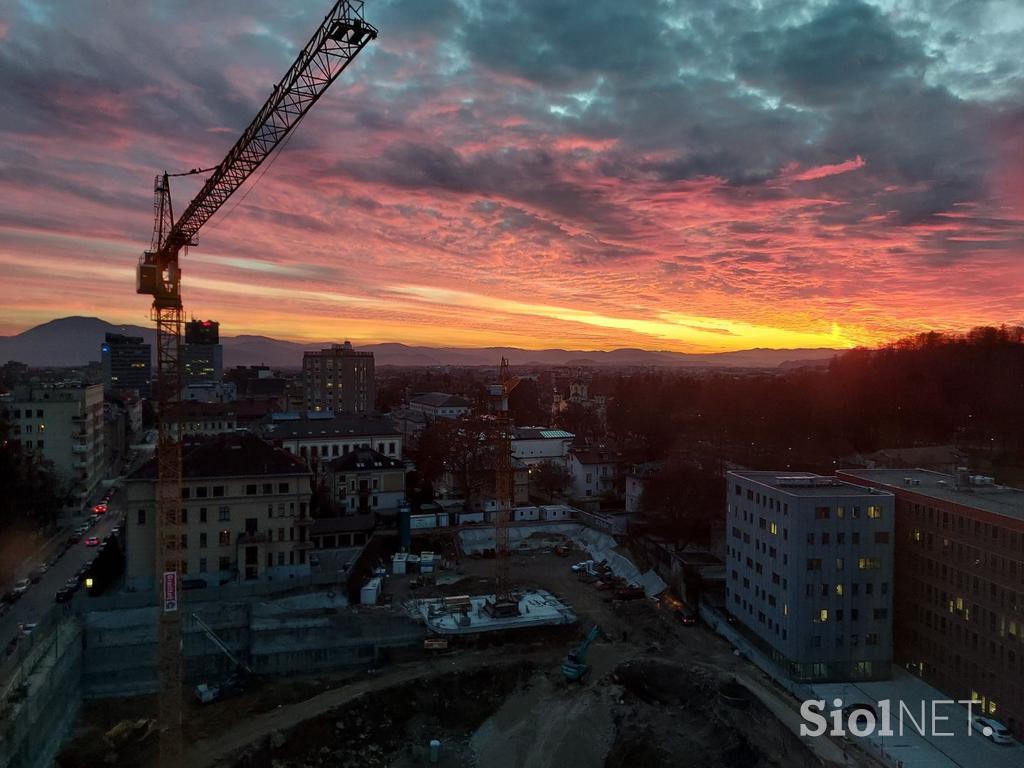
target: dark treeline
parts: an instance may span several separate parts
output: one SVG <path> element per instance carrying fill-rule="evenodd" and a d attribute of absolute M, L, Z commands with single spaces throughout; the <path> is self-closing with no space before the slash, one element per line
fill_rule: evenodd
<path fill-rule="evenodd" d="M 855 349 L 835 357 L 825 369 L 802 368 L 782 373 L 723 373 L 698 376 L 648 372 L 618 379 L 608 416 L 609 430 L 622 445 L 631 445 L 646 458 L 659 459 L 678 454 L 712 455 L 753 468 L 826 470 L 850 455 L 884 448 L 949 443 L 1006 463 L 1019 464 L 1024 429 L 1024 328 L 984 328 L 961 335 L 927 333 L 878 349 Z"/>

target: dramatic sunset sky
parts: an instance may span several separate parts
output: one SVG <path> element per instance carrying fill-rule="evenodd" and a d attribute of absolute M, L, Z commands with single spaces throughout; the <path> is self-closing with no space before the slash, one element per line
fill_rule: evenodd
<path fill-rule="evenodd" d="M 666 349 L 701 352 L 759 347 L 841 347 L 875 343 L 913 332 L 1024 320 L 1024 6 L 1019 0 L 892 0 L 820 2 L 734 0 L 368 0 L 365 17 L 382 32 L 307 116 L 282 154 L 240 206 L 210 222 L 184 262 L 186 310 L 221 321 L 223 334 L 255 333 L 300 340 L 399 341 L 431 345 Z M 11 334 L 60 315 L 95 315 L 114 322 L 145 324 L 149 303 L 134 292 L 134 262 L 150 240 L 153 174 L 218 163 L 323 17 L 330 0 L 66 0 L 6 0 L 0 7 L 0 334 Z M 172 180 L 176 211 L 182 211 L 199 184 Z"/>

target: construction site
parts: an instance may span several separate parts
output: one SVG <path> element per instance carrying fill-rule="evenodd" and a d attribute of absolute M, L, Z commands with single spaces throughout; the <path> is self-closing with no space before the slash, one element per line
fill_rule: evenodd
<path fill-rule="evenodd" d="M 453 635 L 430 631 L 424 605 L 450 605 L 453 614 L 484 612 L 492 600 L 464 602 L 468 595 L 494 595 L 495 561 L 452 552 L 451 567 L 428 574 L 385 575 L 378 605 L 343 607 L 305 597 L 277 607 L 277 625 L 292 638 L 253 640 L 250 653 L 232 641 L 227 658 L 195 626 L 188 629 L 184 652 L 188 679 L 198 681 L 225 674 L 236 661 L 251 670 L 243 683 L 204 704 L 196 683 L 184 687 L 183 732 L 187 734 L 182 763 L 191 766 L 571 766 L 676 766 L 682 754 L 703 766 L 817 766 L 823 763 L 778 715 L 779 707 L 796 717 L 795 704 L 720 638 L 703 626 L 684 626 L 675 616 L 671 598 L 627 597 L 599 587 L 602 579 L 570 567 L 591 553 L 577 547 L 556 555 L 552 541 L 572 547 L 572 538 L 554 533 L 531 536 L 537 546 L 519 548 L 507 558 L 515 595 L 542 595 L 572 609 L 574 620 Z M 93 650 L 87 640 L 85 698 L 79 720 L 55 762 L 62 767 L 157 764 L 156 723 L 137 714 L 154 711 L 153 694 L 106 696 L 100 657 L 125 659 L 124 649 Z M 217 636 L 238 636 L 226 629 L 234 620 L 220 608 Z M 285 668 L 281 658 L 270 664 L 268 651 L 286 649 L 296 663 Z M 263 623 L 271 621 L 272 601 L 252 606 Z M 334 647 L 334 658 L 317 668 L 314 659 L 324 659 L 328 644 Z M 332 642 L 316 628 L 331 626 Z M 349 642 L 347 658 L 337 650 Z M 350 637 L 339 638 L 349 622 Z"/>

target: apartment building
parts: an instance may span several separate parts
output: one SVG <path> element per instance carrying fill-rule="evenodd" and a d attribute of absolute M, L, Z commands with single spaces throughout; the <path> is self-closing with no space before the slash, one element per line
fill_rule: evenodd
<path fill-rule="evenodd" d="M 84 503 L 106 473 L 106 462 L 103 385 L 85 385 L 79 382 L 34 385 L 19 385 L 0 400 L 0 405 L 11 428 L 8 439 L 19 442 L 23 450 L 37 453 L 52 463 L 58 479 L 76 504 Z"/>
<path fill-rule="evenodd" d="M 306 463 L 251 434 L 240 433 L 185 449 L 183 456 L 182 521 L 183 585 L 201 587 L 259 580 L 280 580 L 308 575 L 311 478 Z M 143 465 L 128 480 L 125 487 L 126 584 L 129 590 L 151 590 L 155 573 L 156 518 L 155 490 L 157 469 L 155 460 Z"/>
<path fill-rule="evenodd" d="M 727 608 L 745 629 L 746 633 L 795 680 L 820 682 L 886 679 L 891 675 L 892 649 L 894 496 L 889 493 L 814 474 L 736 471 L 727 473 L 726 588 Z"/>
<path fill-rule="evenodd" d="M 1020 738 L 1024 738 L 1024 490 L 997 485 L 991 477 L 971 475 L 965 469 L 954 475 L 919 469 L 842 470 L 840 477 L 891 492 L 896 498 L 895 659 L 952 698 L 978 700 L 985 712 L 1007 725 Z"/>
<path fill-rule="evenodd" d="M 305 352 L 303 356 L 303 380 L 306 411 L 329 411 L 342 413 L 367 414 L 373 412 L 375 405 L 375 377 L 373 353 L 355 350 L 351 343 L 347 341 L 322 350 Z"/>
<path fill-rule="evenodd" d="M 290 413 L 273 413 L 260 424 L 257 430 L 268 441 L 300 457 L 315 469 L 320 470 L 332 459 L 361 448 L 371 448 L 390 458 L 401 458 L 403 449 L 403 435 L 394 428 L 389 420 L 383 418 L 326 412 Z"/>
<path fill-rule="evenodd" d="M 372 513 L 379 517 L 393 517 L 397 515 L 399 505 L 405 502 L 405 465 L 402 461 L 369 448 L 359 448 L 331 460 L 327 465 L 326 480 L 332 502 L 345 514 L 352 515 Z"/>

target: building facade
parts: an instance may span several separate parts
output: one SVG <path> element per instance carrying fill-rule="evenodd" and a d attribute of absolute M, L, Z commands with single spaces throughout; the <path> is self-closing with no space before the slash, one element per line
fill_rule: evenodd
<path fill-rule="evenodd" d="M 373 514 L 378 517 L 390 518 L 396 516 L 400 505 L 405 502 L 405 465 L 401 460 L 387 456 L 373 449 L 361 447 L 331 460 L 326 467 L 326 484 L 332 502 L 340 513 L 347 515 Z"/>
<path fill-rule="evenodd" d="M 184 588 L 217 586 L 228 583 L 286 579 L 310 575 L 308 562 L 311 488 L 310 470 L 300 460 L 250 434 L 239 434 L 186 449 L 183 456 L 182 514 L 183 518 L 182 552 L 185 565 L 182 577 Z M 155 496 L 156 464 L 153 460 L 136 471 L 125 485 L 126 587 L 130 590 L 148 590 L 153 588 L 155 568 L 156 520 Z"/>
<path fill-rule="evenodd" d="M 441 392 L 433 392 L 414 395 L 409 401 L 409 409 L 414 412 L 423 414 L 428 420 L 461 418 L 469 413 L 472 405 L 471 401 L 464 397 Z"/>
<path fill-rule="evenodd" d="M 572 433 L 561 429 L 538 427 L 518 427 L 514 429 L 511 443 L 513 457 L 531 466 L 547 461 L 553 461 L 564 465 L 570 448 L 576 436 Z"/>
<path fill-rule="evenodd" d="M 918 469 L 842 470 L 840 476 L 894 493 L 896 500 L 896 558 L 895 628 L 896 660 L 953 698 L 979 700 L 985 713 L 1005 723 L 1020 738 L 1024 738 L 1024 490 L 996 485 L 991 477 L 971 476 L 965 471 L 953 475 Z"/>
<path fill-rule="evenodd" d="M 150 398 L 152 393 L 151 386 L 151 345 L 144 343 L 143 338 L 108 332 L 101 347 L 101 362 L 105 390 L 129 389 L 136 390 L 143 398 Z"/>
<path fill-rule="evenodd" d="M 90 493 L 106 475 L 106 460 L 103 386 L 71 382 L 29 386 L 18 386 L 0 402 L 11 428 L 9 439 L 19 442 L 23 450 L 35 452 L 52 463 L 58 478 L 76 505 L 86 502 Z"/>
<path fill-rule="evenodd" d="M 568 455 L 567 465 L 572 478 L 572 498 L 582 499 L 601 496 L 618 492 L 621 460 L 617 452 L 601 448 L 582 448 L 571 450 Z"/>
<path fill-rule="evenodd" d="M 184 382 L 185 386 L 197 384 L 219 384 L 223 379 L 223 349 L 219 341 L 219 322 L 192 320 L 185 323 L 185 338 L 182 350 L 182 357 L 184 372 Z"/>
<path fill-rule="evenodd" d="M 342 413 L 367 414 L 373 412 L 375 405 L 375 382 L 374 359 L 372 352 L 356 351 L 350 342 L 340 343 L 319 351 L 305 352 L 303 358 L 303 389 L 307 411 L 329 411 Z"/>
<path fill-rule="evenodd" d="M 893 549 L 895 500 L 892 494 L 817 475 L 746 471 L 727 472 L 726 557 L 726 607 L 758 644 L 793 680 L 818 682 L 886 679 L 890 677 L 893 654 Z"/>

